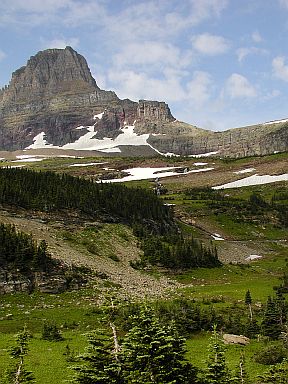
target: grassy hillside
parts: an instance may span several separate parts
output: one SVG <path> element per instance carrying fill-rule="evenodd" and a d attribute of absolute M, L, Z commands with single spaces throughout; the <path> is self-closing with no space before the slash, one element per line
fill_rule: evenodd
<path fill-rule="evenodd" d="M 216 246 L 219 258 L 225 264 L 216 268 L 179 269 L 175 270 L 158 265 L 135 269 L 135 262 L 140 261 L 143 255 L 139 242 L 128 221 L 104 222 L 101 217 L 79 212 L 78 208 L 44 211 L 4 204 L 0 213 L 0 222 L 12 224 L 24 232 L 31 233 L 36 240 L 44 239 L 53 258 L 58 258 L 68 265 L 85 266 L 93 271 L 93 281 L 84 288 L 54 295 L 36 293 L 5 295 L 1 297 L 0 314 L 0 374 L 9 363 L 8 349 L 13 343 L 13 335 L 26 324 L 33 335 L 26 364 L 35 374 L 38 383 L 45 384 L 56 380 L 60 384 L 65 383 L 71 372 L 69 367 L 73 362 L 67 360 L 67 345 L 72 354 L 82 353 L 87 343 L 84 334 L 90 330 L 103 327 L 103 304 L 109 303 L 111 295 L 121 308 L 116 314 L 115 320 L 121 336 L 129 329 L 128 316 L 144 300 L 153 301 L 156 312 L 165 323 L 174 318 L 187 340 L 188 359 L 200 368 L 204 368 L 212 322 L 217 322 L 224 333 L 244 332 L 249 316 L 244 300 L 247 290 L 251 291 L 253 312 L 260 325 L 263 318 L 267 297 L 276 295 L 274 287 L 282 284 L 283 271 L 287 271 L 288 250 L 287 239 L 287 182 L 220 191 L 212 191 L 209 187 L 248 176 L 233 173 L 253 167 L 260 174 L 276 174 L 287 173 L 287 153 L 267 157 L 233 160 L 213 159 L 135 159 L 105 158 L 106 165 L 100 165 L 70 167 L 76 159 L 50 159 L 25 165 L 36 172 L 45 170 L 63 172 L 93 180 L 106 172 L 103 168 L 115 168 L 119 176 L 124 169 L 140 166 L 165 166 L 188 167 L 196 170 L 202 166 L 194 163 L 208 163 L 205 167 L 214 167 L 213 171 L 178 176 L 160 180 L 167 189 L 167 193 L 160 196 L 164 204 L 172 204 L 176 221 L 185 236 L 200 240 L 207 248 Z M 256 376 L 268 367 L 254 361 L 254 356 L 270 344 L 280 345 L 279 341 L 268 342 L 264 337 L 259 342 L 254 338 L 248 346 L 228 346 L 227 357 L 229 367 L 234 368 L 238 362 L 241 350 L 245 351 L 248 372 L 256 384 Z M 65 340 L 57 342 L 42 340 L 41 335 L 44 321 L 54 321 L 62 332 Z M 130 195 L 131 187 L 151 192 L 155 181 L 144 180 L 126 183 L 125 191 Z M 77 159 L 77 163 L 97 163 L 101 159 Z M 202 325 L 199 329 L 195 316 L 196 311 L 201 311 Z M 252 261 L 247 260 L 251 255 L 262 256 Z M 49 369 L 42 369 L 49 364 Z"/>

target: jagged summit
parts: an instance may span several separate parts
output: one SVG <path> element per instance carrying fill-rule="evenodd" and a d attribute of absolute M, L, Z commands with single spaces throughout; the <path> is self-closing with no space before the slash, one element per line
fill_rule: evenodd
<path fill-rule="evenodd" d="M 286 120 L 278 124 L 274 123 L 230 130 L 223 132 L 211 132 L 179 121 L 173 116 L 166 102 L 143 100 L 135 102 L 128 99 L 120 100 L 114 92 L 100 89 L 92 76 L 86 60 L 70 46 L 63 49 L 49 49 L 39 52 L 28 60 L 27 64 L 14 72 L 9 85 L 0 91 L 0 150 L 15 150 L 29 148 L 34 146 L 55 148 L 86 149 L 114 152 L 137 155 L 163 153 L 163 154 L 194 155 L 212 153 L 219 155 L 234 157 L 260 155 L 287 150 L 288 146 L 287 128 L 288 124 Z"/>
<path fill-rule="evenodd" d="M 27 101 L 41 97 L 51 97 L 57 93 L 70 92 L 76 93 L 99 90 L 95 80 L 92 76 L 86 61 L 84 57 L 79 54 L 70 47 L 63 49 L 50 49 L 39 52 L 28 60 L 27 65 L 22 67 L 14 72 L 7 91 L 5 92 L 3 102 Z"/>

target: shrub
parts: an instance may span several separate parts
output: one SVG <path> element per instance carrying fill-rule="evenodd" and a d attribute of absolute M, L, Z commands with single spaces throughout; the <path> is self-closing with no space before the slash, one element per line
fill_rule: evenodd
<path fill-rule="evenodd" d="M 60 331 L 56 325 L 55 323 L 44 322 L 44 323 L 42 331 L 42 338 L 43 340 L 54 341 L 61 341 L 63 340 L 63 336 L 62 336 Z"/>
<path fill-rule="evenodd" d="M 282 346 L 278 345 L 271 345 L 259 351 L 258 352 L 254 357 L 254 361 L 261 364 L 266 365 L 273 365 L 279 363 L 281 363 L 286 356 L 287 358 L 287 352 Z"/>

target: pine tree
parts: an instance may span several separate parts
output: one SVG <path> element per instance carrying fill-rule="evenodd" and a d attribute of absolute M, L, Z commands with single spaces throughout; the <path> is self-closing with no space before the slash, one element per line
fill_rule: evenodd
<path fill-rule="evenodd" d="M 36 382 L 35 381 L 33 374 L 25 369 L 24 358 L 28 353 L 28 345 L 30 336 L 25 326 L 23 330 L 16 335 L 16 345 L 11 348 L 10 355 L 16 362 L 9 367 L 6 371 L 4 377 L 4 384 L 23 384 Z"/>
<path fill-rule="evenodd" d="M 279 322 L 281 327 L 282 327 L 286 320 L 287 312 L 287 304 L 285 300 L 285 298 L 281 290 L 281 289 L 278 288 L 276 292 L 275 304 L 279 314 Z"/>
<path fill-rule="evenodd" d="M 282 327 L 280 323 L 280 317 L 275 302 L 271 299 L 270 295 L 267 300 L 266 307 L 264 314 L 264 316 L 262 322 L 262 332 L 264 336 L 268 336 L 272 339 L 274 340 L 278 339 L 278 338 L 281 333 Z"/>
<path fill-rule="evenodd" d="M 251 323 L 253 319 L 252 307 L 251 305 L 252 303 L 252 299 L 251 294 L 249 290 L 248 289 L 245 295 L 245 303 L 248 307 L 249 309 L 250 319 Z"/>
<path fill-rule="evenodd" d="M 254 317 L 252 321 L 249 318 L 249 320 L 245 327 L 245 333 L 244 331 L 245 336 L 249 337 L 250 338 L 256 338 L 258 334 L 259 336 L 260 330 L 260 328 L 258 324 L 256 319 Z"/>
<path fill-rule="evenodd" d="M 196 369 L 191 366 L 185 359 L 185 348 L 184 339 L 179 336 L 177 332 L 174 324 L 167 326 L 162 325 L 156 317 L 153 311 L 149 308 L 141 308 L 139 315 L 134 316 L 133 321 L 133 326 L 127 334 L 122 345 L 122 359 L 125 376 L 129 383 L 141 383 L 150 384 L 154 383 L 163 384 L 168 384 L 197 383 L 197 376 Z"/>
<path fill-rule="evenodd" d="M 246 370 L 245 357 L 243 352 L 242 351 L 240 357 L 239 362 L 239 364 L 236 368 L 236 370 L 235 375 L 231 378 L 230 383 L 237 384 L 249 384 L 250 382 L 248 375 Z"/>
<path fill-rule="evenodd" d="M 225 353 L 223 341 L 221 340 L 219 335 L 216 330 L 216 326 L 214 326 L 212 336 L 210 340 L 209 348 L 209 352 L 207 364 L 207 370 L 205 376 L 205 383 L 210 384 L 228 384 L 230 381 L 230 373 L 227 367 L 225 359 Z"/>
<path fill-rule="evenodd" d="M 107 330 L 99 330 L 88 334 L 88 341 L 89 345 L 86 349 L 85 353 L 78 357 L 80 364 L 71 368 L 76 372 L 74 379 L 74 383 L 87 384 L 120 384 L 125 383 L 122 375 L 120 363 L 114 350 L 114 346 L 113 337 L 107 335 Z"/>

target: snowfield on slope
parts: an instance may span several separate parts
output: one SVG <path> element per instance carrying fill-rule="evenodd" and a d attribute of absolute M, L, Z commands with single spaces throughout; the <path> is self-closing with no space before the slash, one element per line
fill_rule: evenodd
<path fill-rule="evenodd" d="M 265 184 L 283 181 L 288 181 L 288 173 L 285 174 L 277 175 L 270 176 L 272 175 L 262 175 L 260 176 L 256 174 L 236 181 L 221 185 L 212 187 L 212 189 L 217 190 L 221 189 L 236 188 L 244 187 L 248 186 Z"/>
<path fill-rule="evenodd" d="M 33 138 L 34 143 L 27 147 L 26 149 L 33 149 L 48 148 L 63 149 L 86 150 L 94 150 L 106 152 L 121 152 L 118 146 L 128 145 L 135 146 L 139 146 L 144 145 L 148 146 L 147 141 L 149 134 L 137 135 L 134 131 L 134 125 L 130 126 L 126 126 L 121 129 L 122 133 L 119 134 L 114 140 L 111 138 L 106 138 L 100 139 L 94 138 L 98 131 L 94 131 L 94 125 L 86 127 L 82 126 L 75 128 L 79 130 L 87 129 L 87 132 L 73 143 L 68 143 L 62 146 L 54 146 L 53 144 L 49 144 L 45 138 L 45 132 L 41 132 Z"/>
<path fill-rule="evenodd" d="M 183 173 L 181 172 L 176 172 L 175 169 L 179 169 L 179 167 L 173 167 L 151 168 L 149 167 L 145 168 L 138 167 L 140 168 L 134 168 L 123 170 L 123 172 L 129 173 L 129 175 L 119 179 L 101 180 L 103 182 L 121 182 L 152 179 L 174 176 L 181 176 L 193 173 L 205 172 L 215 169 L 213 168 L 205 168 L 194 170 L 188 171 Z"/>

